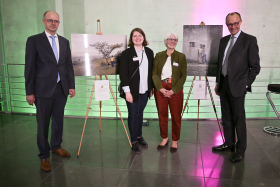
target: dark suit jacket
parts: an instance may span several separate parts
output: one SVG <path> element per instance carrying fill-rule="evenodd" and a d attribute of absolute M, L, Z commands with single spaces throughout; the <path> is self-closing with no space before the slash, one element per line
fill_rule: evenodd
<path fill-rule="evenodd" d="M 230 90 L 234 97 L 239 97 L 243 95 L 247 90 L 251 92 L 251 86 L 260 71 L 260 64 L 259 51 L 256 37 L 247 34 L 243 32 L 241 32 L 232 49 L 229 56 L 228 61 L 228 78 Z M 216 78 L 217 86 L 217 90 L 219 90 L 220 82 L 220 77 L 222 73 L 222 67 L 224 52 L 226 48 L 227 44 L 230 39 L 230 35 L 223 37 L 220 41 L 218 60 L 218 71 Z M 246 91 L 246 85 L 249 86 Z"/>
<path fill-rule="evenodd" d="M 139 61 L 136 62 L 132 60 L 134 59 L 132 58 L 137 57 L 137 54 L 135 50 L 134 46 L 129 48 L 122 52 L 120 64 L 120 73 L 121 87 L 125 86 L 129 86 L 130 87 L 130 91 L 132 95 L 133 99 L 133 101 L 138 101 L 139 97 L 139 87 L 140 79 L 139 68 L 133 77 L 132 76 L 135 71 L 139 66 Z M 148 60 L 148 94 L 150 98 L 150 92 L 153 87 L 152 78 L 152 69 L 154 57 L 154 53 L 153 52 L 150 48 L 146 47 L 143 48 L 145 48 L 145 52 L 147 56 Z M 132 77 L 130 81 L 128 80 Z"/>
<path fill-rule="evenodd" d="M 172 91 L 176 94 L 181 90 L 183 89 L 184 84 L 186 80 L 187 72 L 187 64 L 185 55 L 175 50 L 172 54 L 171 57 L 171 66 L 173 67 L 169 67 L 172 69 Z M 156 56 L 154 60 L 153 70 L 152 74 L 153 82 L 157 91 L 159 91 L 162 87 L 163 89 L 161 82 L 161 76 L 163 67 L 165 64 L 168 57 L 167 52 L 167 50 L 166 50 L 156 54 Z M 178 66 L 174 66 L 174 62 L 178 64 Z"/>
<path fill-rule="evenodd" d="M 72 63 L 69 41 L 63 37 L 58 36 L 59 44 L 59 61 L 58 65 L 51 46 L 45 32 L 43 33 L 31 36 L 27 39 L 26 47 L 25 64 L 25 79 L 26 95 L 30 95 L 35 94 L 36 97 L 40 97 L 47 98 L 51 97 L 54 93 L 57 83 L 58 71 L 60 76 L 63 91 L 66 96 L 69 94 L 69 89 L 75 89 L 74 73 Z"/>

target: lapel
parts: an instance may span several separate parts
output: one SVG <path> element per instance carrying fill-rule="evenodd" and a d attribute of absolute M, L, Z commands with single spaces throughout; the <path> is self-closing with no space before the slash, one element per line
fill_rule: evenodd
<path fill-rule="evenodd" d="M 153 57 L 151 53 L 150 54 L 150 50 L 147 50 L 147 47 L 144 47 L 146 56 L 147 56 L 148 61 L 148 65 L 149 69 L 151 69 L 153 62 Z"/>
<path fill-rule="evenodd" d="M 57 35 L 58 36 L 59 46 L 59 57 L 58 64 L 60 64 L 60 60 L 62 56 L 62 49 L 66 48 L 65 47 L 65 44 L 61 38 L 61 36 Z"/>
<path fill-rule="evenodd" d="M 222 49 L 221 54 L 223 54 L 222 57 L 223 57 L 225 52 L 225 50 L 230 39 L 230 36 L 232 35 L 229 35 L 224 38 L 224 42 L 221 44 L 223 45 L 221 49 Z M 223 58 L 222 58 L 222 62 L 223 62 Z"/>
<path fill-rule="evenodd" d="M 240 48 L 240 46 L 243 42 L 244 35 L 242 31 L 241 32 L 234 45 L 230 53 L 230 56 L 239 46 Z"/>
<path fill-rule="evenodd" d="M 132 57 L 132 61 L 134 57 L 137 57 L 137 54 L 135 50 L 134 46 L 133 46 L 129 48 L 130 50 L 131 55 Z"/>
<path fill-rule="evenodd" d="M 134 72 L 136 70 L 140 64 L 140 58 L 138 62 L 139 63 L 135 63 L 133 60 L 133 58 L 138 57 L 134 46 L 133 46 L 128 49 L 130 49 L 131 59 L 130 59 L 133 64 L 135 68 Z"/>
<path fill-rule="evenodd" d="M 160 56 L 159 61 L 159 65 L 158 65 L 160 72 L 162 72 L 163 66 L 164 66 L 166 61 L 168 57 L 167 52 L 167 50 L 165 50 L 163 56 Z"/>
<path fill-rule="evenodd" d="M 45 33 L 44 31 L 42 34 L 42 37 L 43 45 L 46 46 L 47 54 L 51 54 L 49 55 L 52 56 L 53 60 L 53 62 L 57 64 L 55 56 L 53 50 L 49 41 L 46 34 Z"/>
<path fill-rule="evenodd" d="M 172 55 L 171 56 L 171 67 L 173 70 L 172 66 L 173 68 L 173 63 L 175 62 L 179 64 L 179 62 L 176 62 L 174 58 L 178 55 L 176 55 L 177 52 L 174 48 L 174 51 Z"/>

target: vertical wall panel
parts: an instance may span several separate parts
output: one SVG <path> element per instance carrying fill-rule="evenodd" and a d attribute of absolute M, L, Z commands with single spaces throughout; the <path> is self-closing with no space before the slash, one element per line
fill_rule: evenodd
<path fill-rule="evenodd" d="M 163 38 L 167 32 L 172 31 L 177 33 L 180 37 L 176 49 L 182 52 L 183 25 L 196 25 L 203 21 L 208 25 L 223 25 L 223 35 L 229 35 L 228 29 L 225 24 L 225 17 L 227 13 L 237 11 L 241 13 L 243 22 L 241 26 L 242 31 L 256 36 L 259 44 L 262 69 L 253 86 L 253 93 L 248 93 L 246 97 L 246 105 L 247 117 L 272 117 L 276 116 L 266 98 L 267 84 L 272 83 L 279 83 L 280 58 L 279 54 L 280 48 L 280 36 L 278 32 L 280 28 L 278 11 L 280 4 L 280 0 L 250 0 L 246 1 L 236 0 L 211 0 L 177 0 L 173 1 L 167 0 L 144 0 L 140 1 L 128 0 L 106 0 L 100 1 L 84 0 L 1 0 L 1 19 L 5 59 L 7 64 L 24 64 L 25 43 L 28 36 L 39 33 L 44 31 L 44 26 L 41 21 L 43 13 L 48 10 L 55 10 L 60 14 L 61 23 L 58 33 L 70 40 L 71 33 L 77 33 L 96 34 L 96 20 L 100 19 L 103 34 L 121 34 L 128 35 L 133 28 L 140 27 L 145 31 L 150 48 L 156 53 L 165 49 Z M 1 93 L 7 92 L 8 94 L 1 97 L 8 99 L 11 95 L 14 112 L 20 112 L 35 113 L 35 108 L 28 105 L 25 101 L 23 70 L 24 66 L 17 65 L 1 66 L 1 73 L 10 76 L 8 85 L 1 86 Z M 94 78 L 95 77 L 76 77 L 76 86 L 77 96 L 68 100 L 65 115 L 85 116 Z M 201 101 L 200 112 L 200 118 L 215 118 L 209 94 L 206 100 Z M 111 100 L 102 102 L 102 117 L 116 117 L 115 103 Z M 192 100 L 192 93 L 188 103 L 189 109 L 184 114 L 183 118 L 197 118 L 197 100 Z M 155 105 L 154 96 L 147 104 L 145 118 L 157 118 L 157 111 Z M 209 76 L 211 90 L 220 117 L 220 106 L 219 97 L 214 94 L 215 78 Z M 92 101 L 90 116 L 99 117 L 99 102 Z M 127 109 L 124 101 L 115 93 L 123 117 L 127 117 Z M 193 77 L 187 77 L 184 90 L 185 103 Z M 115 92 L 119 81 L 117 76 L 108 76 Z M 279 95 L 273 94 L 273 99 L 278 108 L 280 104 Z M 9 71 L 8 74 L 3 71 L 6 67 Z M 2 76 L 1 81 L 8 81 Z M 5 101 L 8 107 L 9 102 Z"/>

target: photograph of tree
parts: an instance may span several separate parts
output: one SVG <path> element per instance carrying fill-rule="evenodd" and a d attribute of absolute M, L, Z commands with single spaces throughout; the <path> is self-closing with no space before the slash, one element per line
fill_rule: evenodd
<path fill-rule="evenodd" d="M 223 25 L 208 25 L 204 26 L 196 25 L 183 25 L 183 53 L 185 54 L 187 61 L 187 76 L 216 76 L 219 45 L 219 42 L 222 37 L 223 31 Z"/>
<path fill-rule="evenodd" d="M 84 34 L 71 34 L 72 58 L 73 65 L 75 76 L 86 76 L 103 75 L 107 74 L 108 75 L 113 75 L 118 74 L 119 62 L 122 51 L 126 50 L 127 42 L 127 35 L 106 35 Z"/>

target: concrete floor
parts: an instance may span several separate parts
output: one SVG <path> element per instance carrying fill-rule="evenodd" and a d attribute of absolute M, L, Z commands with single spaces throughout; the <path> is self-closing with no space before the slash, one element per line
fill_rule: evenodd
<path fill-rule="evenodd" d="M 50 158 L 51 166 L 51 172 L 45 172 L 40 169 L 40 162 L 36 140 L 36 116 L 1 114 L 0 115 L 0 187 L 32 187 L 42 186 L 77 187 L 98 186 L 111 187 L 115 186 L 130 187 L 163 187 L 168 186 L 181 187 L 236 187 L 255 187 L 260 186 L 279 187 L 280 181 L 280 137 L 275 137 L 264 133 L 262 129 L 266 126 L 280 126 L 279 120 L 247 120 L 248 138 L 248 146 L 244 160 L 234 164 L 229 161 L 230 152 L 212 153 L 211 147 L 222 143 L 217 121 L 201 121 L 198 131 L 196 127 L 196 121 L 182 121 L 181 138 L 178 143 L 178 152 L 171 154 L 169 150 L 171 143 L 167 149 L 157 151 L 156 147 L 161 141 L 157 120 L 150 121 L 150 126 L 143 126 L 143 136 L 149 144 L 148 148 L 141 148 L 141 152 L 138 156 L 131 151 L 124 129 L 120 120 L 102 120 L 102 131 L 99 131 L 99 120 L 93 119 L 88 120 L 79 157 L 77 155 L 83 127 L 84 119 L 78 118 L 65 118 L 63 142 L 62 147 L 70 152 L 72 156 L 68 158 L 63 158 L 53 153 Z"/>

